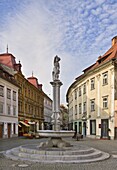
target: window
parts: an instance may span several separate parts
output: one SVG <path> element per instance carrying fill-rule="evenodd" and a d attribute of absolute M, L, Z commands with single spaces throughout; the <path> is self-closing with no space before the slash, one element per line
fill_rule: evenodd
<path fill-rule="evenodd" d="M 96 135 L 96 120 L 90 120 L 90 134 L 92 135 Z"/>
<path fill-rule="evenodd" d="M 106 96 L 104 97 L 103 98 L 103 107 L 104 109 L 108 107 L 108 97 Z"/>
<path fill-rule="evenodd" d="M 95 87 L 95 78 L 92 78 L 91 81 L 91 89 L 92 91 Z"/>
<path fill-rule="evenodd" d="M 11 90 L 9 89 L 7 89 L 7 98 L 10 99 L 11 99 Z"/>
<path fill-rule="evenodd" d="M 0 103 L 0 114 L 3 114 L 3 103 Z"/>
<path fill-rule="evenodd" d="M 81 85 L 79 88 L 79 96 L 81 96 Z"/>
<path fill-rule="evenodd" d="M 79 105 L 79 114 L 81 114 L 81 109 L 82 111 L 81 106 L 81 102 Z"/>
<path fill-rule="evenodd" d="M 30 89 L 28 89 L 28 95 L 30 98 Z"/>
<path fill-rule="evenodd" d="M 16 115 L 16 108 L 17 107 L 13 106 L 13 115 Z"/>
<path fill-rule="evenodd" d="M 75 105 L 75 115 L 77 115 L 77 105 Z"/>
<path fill-rule="evenodd" d="M 75 90 L 75 99 L 77 99 L 77 90 Z"/>
<path fill-rule="evenodd" d="M 83 113 L 87 112 L 86 111 L 86 102 L 84 102 L 83 105 Z"/>
<path fill-rule="evenodd" d="M 95 99 L 91 100 L 91 111 L 94 111 L 95 109 Z"/>
<path fill-rule="evenodd" d="M 4 94 L 4 86 L 1 86 L 0 84 L 0 96 L 2 96 L 3 98 Z"/>
<path fill-rule="evenodd" d="M 103 85 L 109 84 L 108 83 L 108 72 L 104 72 L 106 73 L 103 73 Z"/>
<path fill-rule="evenodd" d="M 83 94 L 87 93 L 86 92 L 86 83 L 84 83 L 83 88 Z"/>
<path fill-rule="evenodd" d="M 10 106 L 8 105 L 7 109 L 8 107 L 8 114 L 9 116 L 11 112 L 10 111 Z"/>
<path fill-rule="evenodd" d="M 31 108 L 29 104 L 29 106 L 29 113 L 30 115 L 30 110 Z"/>
<path fill-rule="evenodd" d="M 16 93 L 17 92 L 13 91 L 13 100 L 16 101 Z"/>

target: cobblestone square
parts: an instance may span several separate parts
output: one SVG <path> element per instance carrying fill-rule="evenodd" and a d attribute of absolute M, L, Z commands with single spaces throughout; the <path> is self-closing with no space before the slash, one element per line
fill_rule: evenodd
<path fill-rule="evenodd" d="M 1 139 L 0 142 L 0 170 L 18 170 L 22 169 L 29 170 L 72 170 L 96 170 L 116 170 L 117 168 L 117 141 L 115 140 L 104 140 L 84 138 L 83 140 L 77 141 L 74 139 L 70 138 L 66 139 L 69 140 L 70 143 L 74 143 L 78 145 L 87 146 L 95 148 L 108 153 L 110 154 L 110 158 L 106 160 L 98 162 L 92 163 L 74 164 L 53 163 L 49 164 L 41 163 L 37 163 L 26 161 L 21 161 L 19 160 L 15 161 L 8 159 L 3 156 L 3 152 L 7 150 L 21 145 L 30 144 L 36 144 L 41 142 L 48 139 L 29 139 L 21 138 L 18 138 L 14 139 Z"/>

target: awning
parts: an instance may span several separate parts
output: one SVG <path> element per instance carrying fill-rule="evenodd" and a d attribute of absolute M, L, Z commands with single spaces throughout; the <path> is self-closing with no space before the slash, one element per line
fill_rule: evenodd
<path fill-rule="evenodd" d="M 23 127 L 19 124 L 18 125 L 19 127 Z"/>
<path fill-rule="evenodd" d="M 27 122 L 31 125 L 34 125 L 36 123 L 34 122 Z"/>
<path fill-rule="evenodd" d="M 28 127 L 31 126 L 22 121 L 19 122 L 21 123 L 25 126 Z"/>

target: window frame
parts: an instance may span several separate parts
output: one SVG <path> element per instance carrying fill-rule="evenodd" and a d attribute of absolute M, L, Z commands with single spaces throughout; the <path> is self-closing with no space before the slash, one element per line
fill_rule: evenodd
<path fill-rule="evenodd" d="M 7 112 L 9 116 L 11 113 L 11 109 L 10 105 L 7 105 Z"/>
<path fill-rule="evenodd" d="M 103 96 L 102 99 L 103 97 L 103 109 L 107 109 L 108 107 L 108 96 Z M 106 100 L 105 102 L 104 100 L 105 98 Z"/>
<path fill-rule="evenodd" d="M 90 102 L 90 110 L 91 112 L 95 111 L 95 99 L 91 99 Z"/>
<path fill-rule="evenodd" d="M 77 98 L 77 90 L 75 90 L 75 101 Z"/>
<path fill-rule="evenodd" d="M 77 105 L 75 105 L 75 115 L 77 115 Z"/>
<path fill-rule="evenodd" d="M 83 113 L 82 112 L 82 105 L 83 104 L 79 103 L 79 114 Z"/>
<path fill-rule="evenodd" d="M 91 84 L 91 90 L 94 90 L 95 88 L 95 78 L 92 78 L 90 82 Z"/>
<path fill-rule="evenodd" d="M 79 96 L 81 96 L 81 86 L 79 86 Z"/>
<path fill-rule="evenodd" d="M 11 99 L 11 89 L 7 88 L 7 99 Z"/>
<path fill-rule="evenodd" d="M 83 105 L 83 113 L 86 113 L 87 109 L 86 108 L 86 102 L 84 102 Z"/>
<path fill-rule="evenodd" d="M 83 94 L 86 94 L 86 83 L 84 83 L 83 86 Z"/>
<path fill-rule="evenodd" d="M 3 114 L 4 110 L 4 103 L 1 103 L 0 101 L 0 114 Z"/>
<path fill-rule="evenodd" d="M 15 117 L 16 113 L 16 106 L 13 106 L 13 114 Z"/>
<path fill-rule="evenodd" d="M 103 86 L 108 84 L 108 72 L 106 72 L 102 74 L 103 76 Z"/>
<path fill-rule="evenodd" d="M 16 101 L 16 91 L 13 91 L 13 101 Z"/>
<path fill-rule="evenodd" d="M 4 86 L 0 85 L 0 96 L 3 97 L 4 97 Z"/>

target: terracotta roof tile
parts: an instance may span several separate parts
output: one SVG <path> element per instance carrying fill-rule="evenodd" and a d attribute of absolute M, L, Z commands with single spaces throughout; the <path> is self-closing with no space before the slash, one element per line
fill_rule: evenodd
<path fill-rule="evenodd" d="M 97 62 L 87 68 L 82 71 L 85 73 L 86 73 L 86 72 L 91 70 L 107 62 L 108 61 L 112 60 L 113 59 L 117 58 L 117 43 L 115 43 L 103 56 L 99 56 L 97 61 L 95 61 Z"/>

